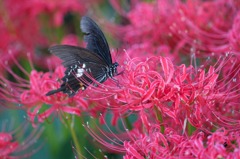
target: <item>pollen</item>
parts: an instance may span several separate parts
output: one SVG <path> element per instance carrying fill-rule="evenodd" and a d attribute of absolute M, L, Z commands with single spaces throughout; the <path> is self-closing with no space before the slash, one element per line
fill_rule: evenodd
<path fill-rule="evenodd" d="M 79 84 L 81 89 L 84 90 L 85 90 L 84 84 L 81 82 Z"/>

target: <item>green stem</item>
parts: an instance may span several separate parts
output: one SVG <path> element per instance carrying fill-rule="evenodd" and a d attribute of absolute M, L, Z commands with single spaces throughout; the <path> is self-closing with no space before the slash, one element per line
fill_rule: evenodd
<path fill-rule="evenodd" d="M 128 130 L 132 130 L 132 126 L 131 123 L 127 117 L 124 118 L 124 119 L 126 126 Z"/>
<path fill-rule="evenodd" d="M 77 155 L 78 159 L 82 159 L 82 153 L 81 148 L 79 144 L 79 141 L 77 137 L 76 133 L 74 129 L 74 116 L 72 116 L 72 121 L 71 119 L 67 119 L 67 122 L 66 122 L 69 129 L 74 143 L 77 153 Z"/>
<path fill-rule="evenodd" d="M 155 107 L 154 106 L 155 113 L 158 119 L 162 124 L 163 122 L 162 115 L 160 111 Z M 161 133 L 164 133 L 165 129 L 164 126 L 160 126 L 161 128 Z"/>
<path fill-rule="evenodd" d="M 195 127 L 190 124 L 190 122 L 187 122 L 187 126 L 188 134 L 190 137 L 196 129 Z"/>

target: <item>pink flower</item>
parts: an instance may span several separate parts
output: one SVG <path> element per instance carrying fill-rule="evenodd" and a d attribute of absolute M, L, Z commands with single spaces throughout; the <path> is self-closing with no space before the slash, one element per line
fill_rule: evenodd
<path fill-rule="evenodd" d="M 188 142 L 187 140 L 186 142 L 178 146 L 182 146 L 183 147 L 181 148 L 186 150 L 184 151 L 192 154 L 199 158 L 216 158 L 220 157 L 227 158 L 233 158 L 237 157 L 237 159 L 240 155 L 239 146 L 239 133 L 238 131 L 234 132 L 227 132 L 226 130 L 222 129 L 218 129 L 217 131 L 209 135 L 205 135 L 201 132 L 197 134 L 192 136 Z"/>
<path fill-rule="evenodd" d="M 14 77 L 17 82 L 13 82 L 7 79 L 3 76 L 0 76 L 0 84 L 4 87 L 0 89 L 0 98 L 4 100 L 3 104 L 7 107 L 11 106 L 14 108 L 11 103 L 17 103 L 22 105 L 21 109 L 26 109 L 28 113 L 29 119 L 35 127 L 35 119 L 36 117 L 38 122 L 42 122 L 53 113 L 64 112 L 71 114 L 75 114 L 80 116 L 81 110 L 86 110 L 88 106 L 88 102 L 79 94 L 74 97 L 75 98 L 70 98 L 66 95 L 62 93 L 57 94 L 53 96 L 46 96 L 47 92 L 60 86 L 60 80 L 64 74 L 64 68 L 60 67 L 56 68 L 55 72 L 48 73 L 38 72 L 36 70 L 32 70 L 30 74 L 26 72 L 16 60 L 15 63 L 20 69 L 30 80 L 30 82 L 20 77 L 11 70 L 8 65 L 4 64 L 3 67 Z"/>
<path fill-rule="evenodd" d="M 80 94 L 76 95 L 76 97 L 70 98 L 66 95 L 62 93 L 59 93 L 53 96 L 46 96 L 46 93 L 53 89 L 59 88 L 60 84 L 59 80 L 63 77 L 64 71 L 63 67 L 59 67 L 52 73 L 44 73 L 40 72 L 32 71 L 30 77 L 30 89 L 23 92 L 22 93 L 20 97 L 21 101 L 21 102 L 24 106 L 28 108 L 28 113 L 30 120 L 30 121 L 34 122 L 34 118 L 37 117 L 39 122 L 42 122 L 48 117 L 52 114 L 60 111 L 65 112 L 71 114 L 75 114 L 80 116 L 81 110 L 87 109 L 88 105 L 87 101 L 82 98 Z M 48 104 L 49 108 L 42 112 L 41 111 L 42 107 L 43 109 L 43 104 Z"/>
<path fill-rule="evenodd" d="M 35 145 L 37 139 L 38 139 L 42 132 L 42 130 L 37 130 L 37 129 L 30 134 L 28 138 L 23 139 L 21 138 L 23 137 L 18 135 L 23 135 L 26 130 L 26 125 L 20 125 L 22 126 L 20 132 L 19 131 L 14 131 L 10 132 L 2 131 L 0 133 L 0 158 L 24 158 L 29 157 L 37 151 L 39 149 L 34 149 L 30 147 L 34 145 Z M 14 137 L 12 136 L 18 136 L 18 138 Z M 21 140 L 19 138 L 20 136 Z M 31 152 L 30 150 L 31 148 Z"/>
<path fill-rule="evenodd" d="M 43 36 L 40 34 L 39 29 L 39 23 L 35 15 L 31 14 L 31 9 L 33 10 L 34 9 L 28 6 L 29 5 L 28 1 L 24 2 L 25 1 L 7 0 L 3 0 L 5 1 L 1 1 L 1 9 L 2 13 L 0 17 L 0 33 L 2 37 L 0 41 L 0 54 L 3 55 L 9 50 L 17 51 L 18 54 L 21 54 L 21 51 L 25 51 L 25 52 L 33 50 L 35 45 L 38 44 L 43 44 Z"/>
<path fill-rule="evenodd" d="M 11 141 L 13 140 L 13 139 L 11 134 L 9 133 L 10 134 L 2 132 L 0 134 L 0 157 L 4 157 L 8 156 L 15 151 L 16 151 L 17 147 L 19 147 L 19 146 L 18 142 Z"/>
<path fill-rule="evenodd" d="M 149 131 L 144 131 L 144 129 L 136 129 L 136 127 L 132 130 L 125 130 L 127 131 L 120 134 L 114 133 L 112 131 L 106 132 L 102 130 L 95 132 L 88 125 L 84 128 L 86 128 L 90 134 L 94 137 L 94 139 L 104 145 L 107 149 L 111 149 L 115 152 L 124 152 L 124 159 L 128 159 L 149 158 L 149 159 L 162 158 L 215 158 L 219 157 L 230 158 L 238 157 L 240 155 L 239 144 L 239 131 L 229 132 L 223 129 L 219 129 L 215 132 L 211 133 L 200 132 L 196 132 L 190 136 L 184 134 L 180 134 L 175 130 L 169 127 L 164 126 L 164 133 L 159 125 L 154 125 L 150 127 Z"/>
<path fill-rule="evenodd" d="M 210 132 L 210 133 L 199 130 L 197 130 L 192 134 L 187 135 L 189 132 L 184 133 L 177 130 L 177 128 L 171 128 L 171 123 L 167 123 L 154 124 L 150 125 L 148 129 L 142 124 L 138 125 L 134 124 L 132 129 L 128 129 L 122 119 L 124 131 L 118 128 L 114 131 L 109 128 L 105 120 L 103 115 L 99 117 L 104 121 L 104 129 L 101 129 L 101 127 L 96 125 L 95 129 L 92 129 L 88 123 L 84 125 L 86 129 L 93 138 L 104 146 L 109 151 L 124 153 L 124 158 L 127 159 L 150 158 L 150 159 L 157 158 L 201 158 L 208 158 L 227 157 L 232 158 L 236 157 L 240 155 L 239 144 L 239 131 L 228 131 L 223 128 L 218 129 L 214 132 Z"/>
<path fill-rule="evenodd" d="M 175 7 L 175 4 L 169 4 L 166 2 L 161 1 L 161 4 L 157 2 L 153 3 L 149 3 L 143 2 L 139 3 L 135 6 L 133 8 L 128 14 L 127 17 L 130 22 L 130 24 L 125 26 L 120 27 L 122 31 L 119 33 L 122 35 L 123 41 L 127 44 L 126 47 L 130 46 L 134 47 L 134 45 L 139 46 L 145 46 L 152 49 L 143 51 L 149 56 L 149 54 L 152 55 L 155 53 L 159 53 L 159 49 L 162 45 L 166 46 L 166 44 L 170 47 L 173 45 L 175 45 L 171 39 L 172 39 L 168 25 L 169 20 L 166 18 L 169 18 L 168 14 L 169 15 Z M 161 25 L 164 24 L 166 25 Z M 123 34 L 121 33 L 124 32 Z"/>
<path fill-rule="evenodd" d="M 189 50 L 198 56 L 201 57 L 209 56 L 212 52 L 219 54 L 229 51 L 238 51 L 236 50 L 232 50 L 229 41 L 228 32 L 232 29 L 234 17 L 237 15 L 237 10 L 236 6 L 232 2 L 225 0 L 219 0 L 221 1 L 201 2 L 202 1 L 190 2 L 190 1 L 185 4 L 181 5 L 178 12 L 177 11 L 175 17 L 180 17 L 178 20 L 172 21 L 171 30 L 174 36 L 178 37 L 180 39 L 179 44 L 181 43 L 180 48 L 177 49 L 177 52 L 182 51 L 189 53 L 188 49 Z M 221 9 L 221 13 L 216 10 Z"/>
<path fill-rule="evenodd" d="M 62 40 L 61 44 L 71 45 L 78 46 L 79 45 L 78 38 L 76 35 L 70 34 L 66 36 L 62 39 Z"/>
<path fill-rule="evenodd" d="M 230 55 L 218 60 L 215 66 L 208 66 L 205 64 L 198 68 L 184 65 L 177 66 L 172 63 L 170 59 L 162 57 L 152 57 L 145 60 L 141 58 L 129 59 L 129 61 L 125 62 L 125 69 L 122 75 L 116 76 L 119 86 L 114 86 L 110 81 L 96 87 L 90 87 L 86 93 L 89 99 L 89 100 L 97 102 L 95 109 L 105 114 L 106 108 L 111 109 L 114 116 L 112 120 L 114 126 L 120 117 L 119 113 L 123 114 L 129 111 L 136 112 L 147 130 L 152 125 L 159 121 L 157 114 L 161 114 L 162 121 L 167 123 L 180 131 L 185 131 L 186 127 L 185 122 L 189 122 L 194 127 L 204 129 L 207 131 L 215 127 L 224 127 L 227 129 L 231 130 L 239 128 L 239 115 L 237 107 L 239 103 L 239 85 L 234 82 L 239 80 L 239 65 L 235 65 L 236 68 L 228 66 L 238 62 Z M 208 71 L 205 71 L 206 67 Z M 178 128 L 180 125 L 181 129 Z"/>
<path fill-rule="evenodd" d="M 131 10 L 125 15 L 128 19 L 130 23 L 125 26 L 119 26 L 120 33 L 122 38 L 125 43 L 124 47 L 128 48 L 129 45 L 134 46 L 146 46 L 152 50 L 150 51 L 146 50 L 147 54 L 158 53 L 157 49 L 163 45 L 167 45 L 170 49 L 170 53 L 172 53 L 175 58 L 180 60 L 182 54 L 195 54 L 199 57 L 204 57 L 208 56 L 214 52 L 215 54 L 219 54 L 223 52 L 231 51 L 235 52 L 239 51 L 238 49 L 236 40 L 238 31 L 237 27 L 238 3 L 236 2 L 226 0 L 214 1 L 188 1 L 184 2 L 176 0 L 174 1 L 156 1 L 148 3 L 144 2 L 137 3 L 135 6 L 131 6 Z M 112 4 L 121 12 L 124 12 L 119 9 L 119 5 Z M 220 8 L 221 12 L 217 12 Z"/>
<path fill-rule="evenodd" d="M 35 8 L 30 11 L 35 15 L 38 15 L 44 13 L 46 13 L 51 16 L 54 25 L 56 26 L 60 26 L 63 22 L 63 18 L 66 13 L 71 11 L 72 12 L 80 13 L 82 16 L 86 11 L 86 6 L 85 2 L 80 0 L 81 1 L 74 0 L 66 1 L 62 0 L 58 1 L 55 0 L 49 1 L 33 0 L 30 4 L 29 2 L 29 7 L 33 8 Z"/>
<path fill-rule="evenodd" d="M 132 124 L 130 131 L 124 123 L 123 124 L 126 132 L 113 133 L 109 128 L 109 132 L 104 131 L 97 127 L 98 131 L 93 131 L 88 124 L 85 126 L 88 131 L 96 140 L 109 149 L 115 152 L 125 152 L 125 158 L 170 158 L 176 156 L 183 158 L 189 157 L 196 158 L 205 158 L 208 156 L 215 158 L 221 156 L 237 156 L 239 152 L 238 144 L 230 146 L 235 146 L 235 151 L 229 151 L 224 145 L 232 136 L 232 134 L 239 134 L 240 123 L 238 110 L 239 100 L 239 84 L 234 83 L 240 79 L 238 60 L 232 55 L 228 55 L 219 59 L 213 66 L 209 66 L 207 62 L 198 68 L 191 66 L 182 65 L 178 66 L 173 64 L 171 60 L 167 58 L 159 56 L 152 57 L 145 60 L 141 58 L 130 59 L 125 62 L 125 70 L 122 75 L 117 76 L 120 87 L 117 89 L 110 89 L 110 85 L 104 85 L 95 88 L 95 93 L 90 95 L 89 99 L 98 101 L 97 106 L 110 109 L 113 115 L 111 124 L 117 125 L 118 121 L 123 119 L 124 115 L 133 113 L 137 116 L 137 120 Z M 105 116 L 107 111 L 103 111 L 103 116 L 100 116 L 101 123 L 106 125 Z M 211 132 L 212 129 L 219 129 L 215 132 Z M 236 136 L 233 140 L 239 142 Z M 109 94 L 100 97 L 103 93 Z M 219 137 L 214 138 L 215 134 Z M 213 136 L 214 140 L 210 140 Z"/>
<path fill-rule="evenodd" d="M 240 51 L 240 34 L 239 36 L 240 30 L 240 13 L 239 11 L 236 17 L 235 16 L 234 22 L 232 28 L 229 33 L 229 40 L 231 45 L 231 49 L 235 51 Z"/>

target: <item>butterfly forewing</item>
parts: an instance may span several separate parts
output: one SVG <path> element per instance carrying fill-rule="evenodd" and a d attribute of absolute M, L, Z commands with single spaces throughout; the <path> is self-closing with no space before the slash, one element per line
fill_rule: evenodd
<path fill-rule="evenodd" d="M 82 16 L 81 24 L 80 24 L 82 32 L 86 34 L 84 37 L 84 39 L 87 43 L 87 49 L 88 49 L 102 57 L 102 58 L 108 65 L 112 64 L 112 60 L 108 44 L 105 37 L 103 33 L 98 26 L 93 20 L 88 17 L 84 16 L 83 18 Z"/>
<path fill-rule="evenodd" d="M 74 46 L 66 45 L 55 45 L 57 46 L 50 47 L 49 50 L 51 53 L 57 56 L 61 59 L 63 60 L 63 64 L 65 67 L 69 67 L 85 63 L 87 62 L 91 63 L 97 63 L 97 64 L 105 66 L 106 65 L 105 61 L 102 60 L 101 57 L 100 57 L 92 52 L 86 49 Z"/>

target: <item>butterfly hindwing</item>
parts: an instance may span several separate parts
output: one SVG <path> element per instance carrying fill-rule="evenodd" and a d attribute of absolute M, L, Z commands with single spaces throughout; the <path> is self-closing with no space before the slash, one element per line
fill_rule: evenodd
<path fill-rule="evenodd" d="M 79 47 L 67 45 L 57 45 L 49 48 L 50 52 L 57 56 L 61 59 L 63 60 L 63 64 L 66 68 L 65 75 L 62 79 L 63 82 L 60 88 L 56 90 L 51 91 L 46 95 L 51 95 L 58 92 L 62 91 L 64 93 L 68 94 L 69 96 L 73 96 L 79 89 L 84 90 L 88 87 L 89 84 L 93 83 L 93 78 L 97 81 L 101 83 L 105 81 L 107 79 L 106 76 L 106 72 L 107 66 L 105 62 L 97 54 L 93 53 L 90 51 Z"/>

